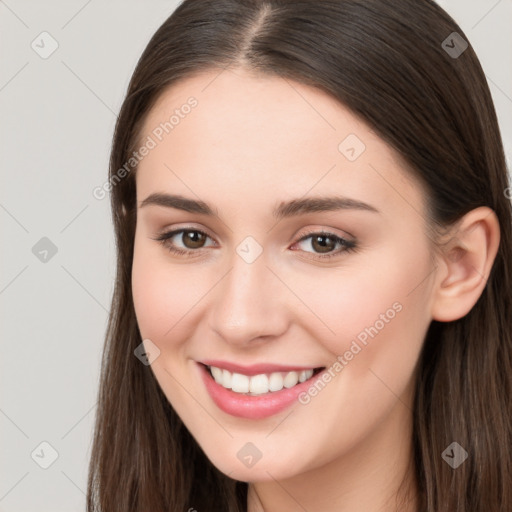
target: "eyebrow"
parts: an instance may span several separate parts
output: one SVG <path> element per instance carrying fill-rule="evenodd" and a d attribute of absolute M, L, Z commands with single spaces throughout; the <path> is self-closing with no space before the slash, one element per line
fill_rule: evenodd
<path fill-rule="evenodd" d="M 353 209 L 380 213 L 378 209 L 369 204 L 351 198 L 340 196 L 331 196 L 329 197 L 311 197 L 294 199 L 286 202 L 281 202 L 274 208 L 272 213 L 274 218 L 278 220 L 282 219 L 310 213 L 344 210 L 349 210 Z M 180 195 L 174 195 L 163 193 L 152 193 L 140 203 L 140 208 L 150 205 L 154 205 L 182 210 L 191 213 L 195 213 L 210 216 L 218 216 L 218 211 L 203 201 L 186 198 Z"/>

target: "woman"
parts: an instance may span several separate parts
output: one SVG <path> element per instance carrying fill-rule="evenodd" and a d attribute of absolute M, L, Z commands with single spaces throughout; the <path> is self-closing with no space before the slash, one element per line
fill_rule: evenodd
<path fill-rule="evenodd" d="M 439 6 L 429 0 L 338 0 L 334 1 L 232 0 L 185 0 L 153 36 L 139 61 L 120 112 L 111 152 L 110 185 L 118 251 L 116 284 L 106 340 L 88 491 L 88 511 L 312 511 L 503 512 L 512 510 L 512 339 L 511 335 L 512 219 L 505 160 L 496 115 L 483 71 L 462 30 Z"/>

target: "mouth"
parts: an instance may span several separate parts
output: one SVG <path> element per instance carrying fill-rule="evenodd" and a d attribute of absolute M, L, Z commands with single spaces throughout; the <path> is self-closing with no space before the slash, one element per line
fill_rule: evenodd
<path fill-rule="evenodd" d="M 232 416 L 250 420 L 262 420 L 284 411 L 298 401 L 298 397 L 312 386 L 313 379 L 321 379 L 317 375 L 325 370 L 325 367 L 308 368 L 304 367 L 279 366 L 267 364 L 244 367 L 228 362 L 205 361 L 201 362 L 196 361 L 200 376 L 207 392 L 215 405 L 222 411 Z"/>
<path fill-rule="evenodd" d="M 296 386 L 312 379 L 319 373 L 325 369 L 325 367 L 320 367 L 288 371 L 278 371 L 248 375 L 242 373 L 234 372 L 215 366 L 201 363 L 213 380 L 220 386 L 234 393 L 249 396 L 254 396 L 267 395 L 278 392 L 284 389 L 290 389 Z"/>

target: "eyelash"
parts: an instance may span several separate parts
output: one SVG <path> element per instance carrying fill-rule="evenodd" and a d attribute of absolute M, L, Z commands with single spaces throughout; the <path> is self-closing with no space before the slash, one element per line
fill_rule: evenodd
<path fill-rule="evenodd" d="M 326 254 L 319 254 L 313 259 L 325 260 L 333 257 L 338 256 L 342 253 L 348 253 L 356 251 L 358 246 L 356 242 L 347 240 L 329 232 L 321 231 L 313 231 L 303 236 L 295 243 L 299 243 L 315 235 L 318 236 L 325 236 L 331 239 L 338 244 L 342 244 L 343 248 Z M 200 249 L 191 249 L 185 250 L 170 244 L 169 240 L 177 234 L 188 232 L 199 233 L 209 238 L 212 238 L 206 233 L 198 229 L 181 228 L 181 229 L 167 232 L 160 235 L 156 238 L 154 240 L 158 241 L 169 251 L 174 254 L 188 257 L 192 257 L 192 253 L 200 251 Z"/>

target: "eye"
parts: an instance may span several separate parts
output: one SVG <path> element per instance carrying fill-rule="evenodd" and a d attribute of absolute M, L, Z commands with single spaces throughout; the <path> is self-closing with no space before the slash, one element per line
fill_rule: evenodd
<path fill-rule="evenodd" d="M 188 229 L 186 228 L 163 233 L 154 239 L 158 241 L 172 253 L 189 257 L 199 250 L 204 248 L 205 239 L 212 238 L 203 231 L 196 229 Z M 356 241 L 350 241 L 329 232 L 322 231 L 310 233 L 302 237 L 294 245 L 300 244 L 311 238 L 309 245 L 317 254 L 316 259 L 324 259 L 336 256 L 343 252 L 355 251 L 357 247 Z M 181 240 L 184 248 L 177 246 L 173 239 Z M 339 246 L 338 250 L 334 250 L 336 246 Z M 212 245 L 216 245 L 215 241 Z M 311 252 L 307 250 L 303 252 Z"/>
<path fill-rule="evenodd" d="M 314 251 L 318 251 L 317 256 L 318 259 L 323 259 L 337 256 L 341 253 L 355 251 L 357 247 L 356 242 L 345 239 L 329 232 L 322 231 L 320 232 L 313 232 L 302 237 L 295 245 L 302 243 L 310 238 L 310 241 L 305 245 L 309 245 Z M 332 251 L 337 245 L 341 247 L 338 250 Z"/>
<path fill-rule="evenodd" d="M 171 253 L 180 255 L 191 256 L 195 249 L 199 249 L 203 248 L 204 240 L 207 238 L 211 238 L 207 234 L 200 230 L 194 229 L 180 229 L 161 234 L 155 240 L 160 241 L 164 247 L 166 247 Z M 179 237 L 186 248 L 177 247 L 173 240 L 176 236 L 177 240 Z"/>

